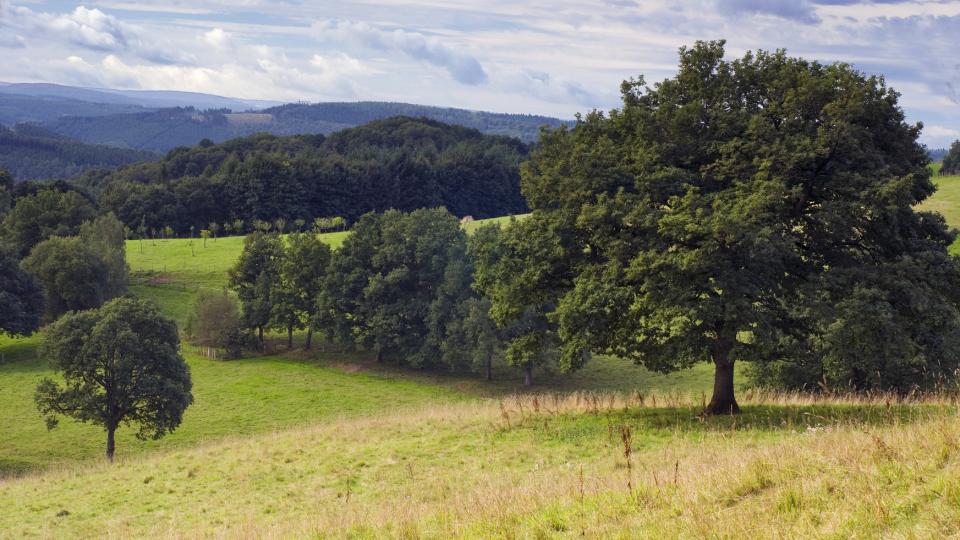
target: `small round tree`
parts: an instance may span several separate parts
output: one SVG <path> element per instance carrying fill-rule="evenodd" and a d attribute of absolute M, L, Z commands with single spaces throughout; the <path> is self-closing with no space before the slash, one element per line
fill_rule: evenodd
<path fill-rule="evenodd" d="M 125 297 L 114 300 L 95 310 L 69 313 L 47 328 L 41 351 L 56 371 L 63 376 L 63 386 L 46 377 L 37 388 L 35 398 L 40 413 L 46 415 L 48 428 L 56 426 L 59 414 L 103 426 L 107 433 L 106 457 L 112 461 L 115 448 L 115 432 L 121 424 L 139 426 L 136 437 L 158 439 L 180 425 L 185 410 L 193 401 L 190 370 L 179 352 L 179 341 L 175 322 L 162 315 L 151 302 Z"/>
<path fill-rule="evenodd" d="M 237 358 L 241 355 L 244 335 L 241 323 L 241 315 L 236 301 L 225 291 L 214 292 L 202 291 L 198 294 L 194 307 L 194 311 L 188 319 L 185 329 L 186 336 L 192 344 L 203 346 L 224 349 L 227 358 Z"/>

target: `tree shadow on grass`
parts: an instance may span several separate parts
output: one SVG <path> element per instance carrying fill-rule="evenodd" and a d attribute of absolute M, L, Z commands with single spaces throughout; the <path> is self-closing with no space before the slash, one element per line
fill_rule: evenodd
<path fill-rule="evenodd" d="M 548 408 L 534 413 L 528 408 L 522 411 L 515 408 L 505 408 L 504 427 L 508 430 L 534 430 L 549 438 L 554 438 L 568 442 L 578 439 L 589 440 L 604 436 L 614 442 L 619 439 L 624 428 L 628 428 L 640 440 L 655 441 L 679 435 L 727 434 L 760 437 L 819 431 L 825 429 L 904 425 L 957 414 L 957 407 L 947 404 L 893 404 L 889 406 L 877 404 L 827 404 L 809 405 L 778 405 L 756 404 L 742 406 L 742 413 L 738 415 L 702 416 L 702 406 L 641 407 L 613 408 L 596 410 L 568 411 L 551 415 Z"/>
<path fill-rule="evenodd" d="M 39 357 L 39 338 L 35 336 L 30 338 L 21 338 L 17 339 L 3 338 L 0 342 L 0 372 L 15 373 L 26 373 L 41 372 L 47 370 L 47 362 Z"/>

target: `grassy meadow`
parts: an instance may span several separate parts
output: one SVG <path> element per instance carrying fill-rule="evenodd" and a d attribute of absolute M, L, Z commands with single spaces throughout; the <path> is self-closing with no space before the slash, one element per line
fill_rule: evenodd
<path fill-rule="evenodd" d="M 939 163 L 934 168 L 934 175 L 933 179 L 938 189 L 934 196 L 923 203 L 920 208 L 924 210 L 937 212 L 943 215 L 949 225 L 956 228 L 960 228 L 960 175 L 948 175 L 940 176 L 939 171 Z M 960 255 L 960 239 L 951 246 L 951 253 Z"/>
<path fill-rule="evenodd" d="M 290 351 L 275 343 L 274 353 L 231 361 L 212 360 L 183 345 L 194 383 L 194 401 L 176 432 L 158 441 L 137 441 L 128 427 L 118 431 L 116 464 L 103 461 L 104 431 L 66 418 L 50 432 L 32 404 L 35 384 L 52 373 L 37 352 L 40 336 L 21 339 L 0 338 L 0 511 L 0 538 L 225 538 L 443 538 L 660 537 L 761 538 L 924 538 L 960 536 L 960 418 L 954 397 L 942 396 L 904 402 L 892 396 L 815 398 L 810 396 L 767 393 L 740 385 L 741 416 L 704 418 L 699 414 L 712 386 L 712 368 L 706 364 L 670 375 L 655 374 L 617 358 L 596 358 L 577 374 L 537 373 L 533 392 L 522 391 L 520 373 L 500 365 L 491 384 L 476 376 L 413 371 L 376 363 L 370 354 Z M 216 239 L 128 241 L 133 294 L 152 299 L 182 324 L 200 288 L 221 289 L 243 246 L 240 236 Z M 960 226 L 960 177 L 936 177 L 941 190 L 924 207 L 942 212 L 951 224 Z M 348 233 L 330 233 L 323 240 L 337 247 Z"/>

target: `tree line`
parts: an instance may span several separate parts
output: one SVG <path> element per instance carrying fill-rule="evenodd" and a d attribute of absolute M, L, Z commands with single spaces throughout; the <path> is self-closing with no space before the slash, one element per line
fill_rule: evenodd
<path fill-rule="evenodd" d="M 527 143 L 535 142 L 543 125 L 554 129 L 568 122 L 553 118 L 535 115 L 494 113 L 400 103 L 366 102 L 338 103 L 292 103 L 257 111 L 255 117 L 245 117 L 244 113 L 233 115 L 229 109 L 212 109 L 202 110 L 191 107 L 180 107 L 152 110 L 134 106 L 71 101 L 0 94 L 0 123 L 13 125 L 24 122 L 35 122 L 38 127 L 86 143 L 165 154 L 176 147 L 193 146 L 205 139 L 220 142 L 264 132 L 279 136 L 311 134 L 329 134 L 380 120 L 399 116 L 428 119 L 478 130 L 485 134 L 512 137 Z"/>
<path fill-rule="evenodd" d="M 498 225 L 485 225 L 468 238 L 457 218 L 443 208 L 420 209 L 407 213 L 394 210 L 361 216 L 340 248 L 333 251 L 313 233 L 296 233 L 283 237 L 276 233 L 256 232 L 246 237 L 242 254 L 229 274 L 229 286 L 239 298 L 239 311 L 225 292 L 200 295 L 188 325 L 188 334 L 196 343 L 239 352 L 243 331 L 253 332 L 253 341 L 262 349 L 266 330 L 284 331 L 291 349 L 294 331 L 307 330 L 306 348 L 310 348 L 315 331 L 332 344 L 371 351 L 379 361 L 425 369 L 482 372 L 490 380 L 494 362 L 505 362 L 524 371 L 526 384 L 531 385 L 534 368 L 558 359 L 555 336 L 549 328 L 542 305 L 532 301 L 508 314 L 491 314 L 491 296 L 511 267 L 517 263 L 507 246 L 521 237 L 526 229 L 523 221 L 515 221 L 505 230 Z"/>
<path fill-rule="evenodd" d="M 953 175 L 960 174 L 960 140 L 953 142 L 948 150 L 944 152 L 939 173 L 942 175 Z"/>

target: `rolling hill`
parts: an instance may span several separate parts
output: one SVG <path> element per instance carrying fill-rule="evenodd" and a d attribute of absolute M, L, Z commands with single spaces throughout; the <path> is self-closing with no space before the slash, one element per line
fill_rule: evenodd
<path fill-rule="evenodd" d="M 128 227 L 162 230 L 166 225 L 181 233 L 207 228 L 210 223 L 222 224 L 242 219 L 245 230 L 251 230 L 255 221 L 284 219 L 291 226 L 298 218 L 310 223 L 316 217 L 341 216 L 351 221 L 370 211 L 393 209 L 408 211 L 418 208 L 444 206 L 455 215 L 483 218 L 522 213 L 528 209 L 520 191 L 519 164 L 527 157 L 530 148 L 519 140 L 421 118 L 394 117 L 343 130 L 326 137 L 322 135 L 279 136 L 259 134 L 215 144 L 207 140 L 194 147 L 175 149 L 158 161 L 131 165 L 112 172 L 93 171 L 76 181 L 97 195 L 101 209 L 113 211 Z"/>

